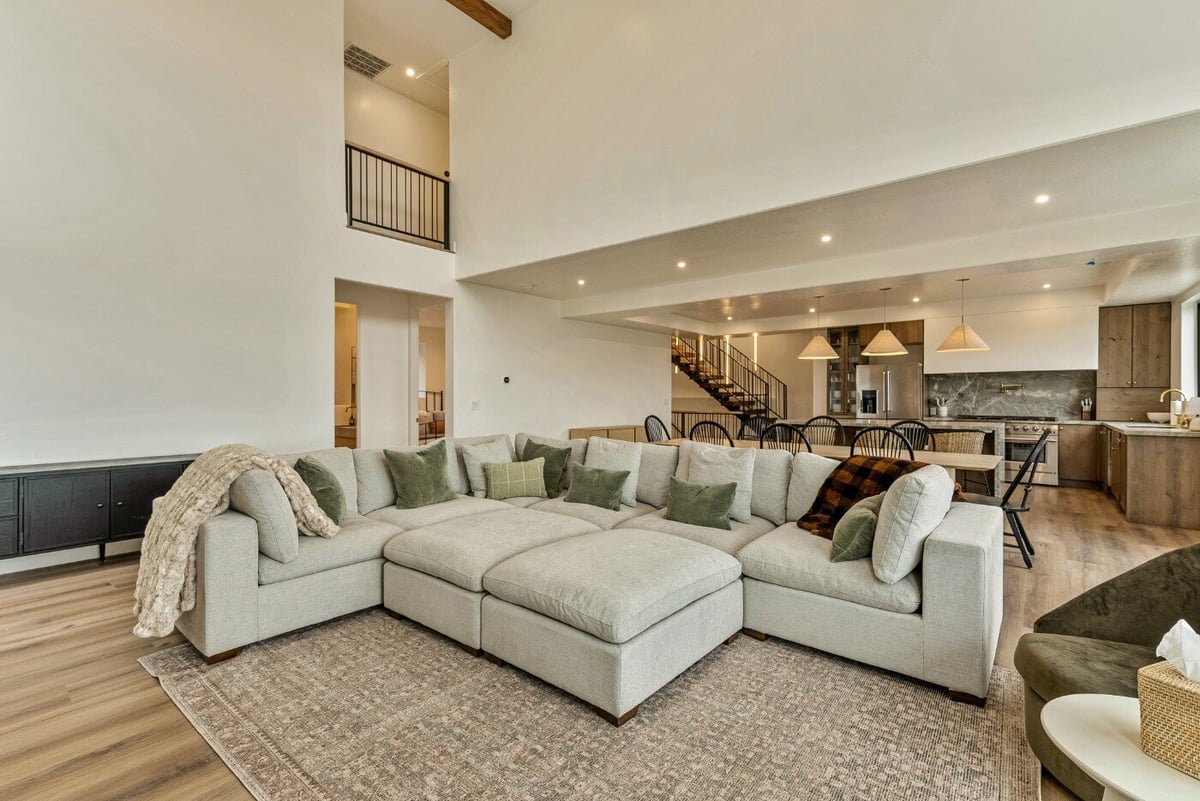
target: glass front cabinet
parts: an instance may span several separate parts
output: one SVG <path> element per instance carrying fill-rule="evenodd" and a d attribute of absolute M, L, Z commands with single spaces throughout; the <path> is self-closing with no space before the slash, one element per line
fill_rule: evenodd
<path fill-rule="evenodd" d="M 833 349 L 839 353 L 840 358 L 827 361 L 827 379 L 828 413 L 832 415 L 854 415 L 857 407 L 856 372 L 861 359 L 861 347 L 858 327 L 828 329 L 828 339 Z"/>

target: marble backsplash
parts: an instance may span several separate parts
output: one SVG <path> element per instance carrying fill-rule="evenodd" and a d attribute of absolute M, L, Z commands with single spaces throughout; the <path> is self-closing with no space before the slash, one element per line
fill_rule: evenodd
<path fill-rule="evenodd" d="M 1076 371 L 1032 371 L 987 373 L 925 374 L 926 398 L 949 397 L 950 416 L 973 414 L 1005 416 L 1043 416 L 1064 419 L 1080 419 L 1080 400 L 1088 397 L 1096 399 L 1096 372 L 1088 370 Z M 1007 393 L 1001 390 L 1001 385 L 1011 386 Z"/>

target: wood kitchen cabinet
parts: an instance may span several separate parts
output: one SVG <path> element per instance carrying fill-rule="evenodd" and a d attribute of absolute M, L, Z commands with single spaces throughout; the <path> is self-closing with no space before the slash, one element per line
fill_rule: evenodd
<path fill-rule="evenodd" d="M 1167 302 L 1129 306 L 1104 307 L 1099 310 L 1099 360 L 1096 386 L 1110 388 L 1142 387 L 1147 388 L 1167 388 L 1170 382 L 1171 350 L 1171 304 Z"/>
<path fill-rule="evenodd" d="M 887 326 L 902 344 L 922 344 L 924 340 L 924 320 L 903 321 L 889 322 Z M 865 347 L 884 327 L 882 323 L 858 325 L 858 340 Z"/>
<path fill-rule="evenodd" d="M 1127 474 L 1127 437 L 1119 432 L 1111 431 L 1109 438 L 1109 472 L 1111 492 L 1123 512 L 1127 506 L 1127 491 L 1128 487 Z"/>
<path fill-rule="evenodd" d="M 1080 482 L 1093 484 L 1098 481 L 1098 438 L 1100 427 L 1094 425 L 1064 424 L 1059 426 L 1058 450 L 1059 456 L 1059 474 L 1060 482 Z"/>

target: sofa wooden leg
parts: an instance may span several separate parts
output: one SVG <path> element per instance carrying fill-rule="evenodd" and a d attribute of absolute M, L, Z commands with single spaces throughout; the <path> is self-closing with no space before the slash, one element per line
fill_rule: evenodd
<path fill-rule="evenodd" d="M 398 613 L 388 608 L 384 607 L 384 611 L 392 618 L 398 620 L 404 620 L 404 617 Z"/>
<path fill-rule="evenodd" d="M 239 647 L 209 656 L 204 657 L 206 664 L 212 665 L 234 658 L 240 653 L 241 648 Z"/>
<path fill-rule="evenodd" d="M 947 690 L 952 701 L 968 704 L 979 707 L 984 707 L 986 703 L 986 697 L 979 697 L 963 692 L 952 690 Z"/>
<path fill-rule="evenodd" d="M 507 663 L 495 655 L 485 652 L 481 652 L 484 659 L 500 667 L 505 667 Z"/>
<path fill-rule="evenodd" d="M 477 658 L 484 655 L 484 653 L 481 649 L 472 647 L 462 643 L 458 643 L 460 647 L 472 656 Z"/>
<path fill-rule="evenodd" d="M 740 632 L 735 632 L 729 637 L 725 640 L 725 645 L 730 645 L 738 639 Z"/>
<path fill-rule="evenodd" d="M 622 715 L 618 717 L 604 710 L 596 710 L 602 718 L 615 727 L 620 727 L 636 716 L 640 707 L 636 706 L 629 710 Z"/>
<path fill-rule="evenodd" d="M 765 641 L 768 639 L 768 635 L 762 632 L 748 628 L 743 628 L 741 632 L 754 639 L 761 641 Z"/>

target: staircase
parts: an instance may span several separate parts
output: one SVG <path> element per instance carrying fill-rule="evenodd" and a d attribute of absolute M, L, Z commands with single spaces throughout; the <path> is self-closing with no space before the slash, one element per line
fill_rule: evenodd
<path fill-rule="evenodd" d="M 773 421 L 787 417 L 787 387 L 780 379 L 761 367 L 750 357 L 721 338 L 674 336 L 672 342 L 672 363 L 730 412 L 736 414 L 743 423 L 752 418 L 767 418 Z"/>

